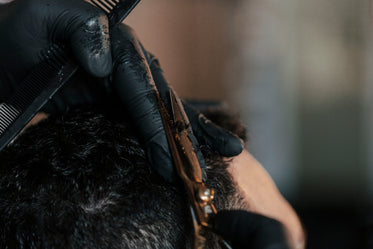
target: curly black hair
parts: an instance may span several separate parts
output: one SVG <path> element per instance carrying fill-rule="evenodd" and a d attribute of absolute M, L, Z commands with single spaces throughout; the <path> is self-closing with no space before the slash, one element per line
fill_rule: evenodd
<path fill-rule="evenodd" d="M 29 128 L 4 150 L 0 154 L 0 244 L 0 248 L 44 248 L 48 249 L 71 248 L 114 248 L 191 248 L 192 226 L 188 210 L 186 198 L 183 188 L 178 185 L 170 185 L 151 172 L 143 149 L 130 122 L 124 118 L 119 118 L 99 108 L 90 107 L 71 110 L 65 113 L 53 116 Z M 246 205 L 232 182 L 231 176 L 225 171 L 229 163 L 206 145 L 200 145 L 208 164 L 207 177 L 207 185 L 214 188 L 216 192 L 215 204 L 218 210 L 225 209 L 241 208 Z M 214 234 L 208 234 L 208 248 L 218 248 L 218 239 Z M 241 125 L 231 121 L 229 127 L 233 132 L 243 134 Z M 220 116 L 211 111 L 215 120 L 226 119 L 225 114 Z"/>

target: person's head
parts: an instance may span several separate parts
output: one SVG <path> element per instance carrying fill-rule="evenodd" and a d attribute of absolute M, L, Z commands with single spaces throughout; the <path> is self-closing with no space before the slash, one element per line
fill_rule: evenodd
<path fill-rule="evenodd" d="M 163 248 L 189 248 L 192 237 L 192 225 L 186 195 L 182 187 L 169 185 L 151 172 L 144 151 L 137 138 L 134 130 L 127 120 L 115 118 L 111 115 L 89 108 L 88 110 L 77 109 L 59 116 L 51 117 L 29 128 L 10 146 L 0 153 L 0 224 L 0 248 Z M 218 210 L 243 208 L 247 205 L 236 190 L 226 169 L 228 163 L 207 147 L 201 146 L 207 160 L 207 186 L 214 188 L 216 192 L 215 204 Z M 218 248 L 216 235 L 208 234 L 208 248 Z"/>

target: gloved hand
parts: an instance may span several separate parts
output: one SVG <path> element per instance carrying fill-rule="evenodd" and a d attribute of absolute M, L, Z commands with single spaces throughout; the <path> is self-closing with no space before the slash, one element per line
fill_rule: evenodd
<path fill-rule="evenodd" d="M 111 88 L 120 98 L 126 110 L 118 110 L 119 114 L 130 115 L 146 148 L 148 157 L 152 164 L 155 171 L 168 181 L 175 181 L 174 169 L 157 104 L 155 93 L 159 87 L 162 98 L 167 101 L 168 85 L 156 60 L 145 51 L 131 30 L 126 25 L 112 31 L 110 39 L 113 49 L 110 48 L 108 22 L 104 13 L 100 10 L 82 0 L 17 0 L 5 5 L 0 5 L 0 32 L 2 36 L 0 40 L 0 102 L 10 95 L 32 67 L 38 64 L 41 60 L 40 54 L 43 50 L 47 50 L 51 44 L 58 43 L 65 44 L 86 72 L 81 72 L 82 78 L 97 77 L 103 77 L 110 74 L 112 67 L 112 53 L 114 57 L 115 67 L 113 71 Z M 240 140 L 232 134 L 216 126 L 190 108 L 186 108 L 187 113 L 190 117 L 195 134 L 199 140 L 207 143 L 225 156 L 233 156 L 239 154 L 242 150 L 242 145 Z M 54 99 L 55 107 L 60 110 L 64 110 L 77 99 L 94 100 L 98 96 L 97 91 L 86 93 L 92 88 L 86 80 L 83 84 L 77 84 L 61 90 Z M 196 155 L 202 156 L 195 140 Z"/>
<path fill-rule="evenodd" d="M 41 52 L 49 49 L 52 44 L 57 43 L 66 44 L 78 62 L 88 73 L 98 77 L 103 77 L 110 74 L 112 67 L 112 63 L 109 38 L 109 32 L 108 21 L 104 12 L 90 4 L 81 0 L 17 0 L 0 6 L 0 32 L 1 36 L 0 43 L 0 102 L 12 93 L 17 86 L 30 70 L 42 60 Z"/>
<path fill-rule="evenodd" d="M 212 226 L 216 233 L 222 236 L 225 240 L 230 241 L 234 249 L 289 249 L 286 240 L 282 224 L 275 220 L 261 215 L 239 210 L 229 211 L 225 210 L 219 212 L 212 221 Z"/>
<path fill-rule="evenodd" d="M 123 102 L 127 111 L 132 117 L 133 121 L 140 132 L 141 137 L 146 146 L 147 154 L 156 171 L 167 180 L 171 181 L 176 178 L 173 165 L 157 104 L 156 94 L 157 90 L 166 105 L 170 110 L 169 95 L 169 86 L 163 75 L 163 72 L 157 60 L 143 48 L 141 44 L 131 28 L 125 25 L 120 25 L 117 29 L 111 30 L 112 48 L 114 61 L 112 86 Z M 233 156 L 239 154 L 243 148 L 241 141 L 234 135 L 210 122 L 201 114 L 197 112 L 190 106 L 184 105 L 187 114 L 190 120 L 194 133 L 197 138 L 194 142 L 195 150 L 201 160 L 202 156 L 199 150 L 197 140 L 207 144 L 224 156 Z"/>

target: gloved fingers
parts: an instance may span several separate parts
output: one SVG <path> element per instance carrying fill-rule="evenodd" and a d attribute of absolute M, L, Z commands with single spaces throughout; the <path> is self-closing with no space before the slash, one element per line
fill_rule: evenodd
<path fill-rule="evenodd" d="M 213 149 L 220 153 L 219 154 L 223 156 L 230 157 L 235 156 L 241 153 L 243 149 L 243 141 L 239 137 L 217 125 L 212 122 L 203 115 L 191 106 L 184 101 L 184 109 L 190 121 L 195 135 L 200 142 L 209 145 Z"/>
<path fill-rule="evenodd" d="M 96 77 L 104 77 L 110 74 L 112 67 L 112 61 L 109 36 L 109 25 L 107 16 L 103 11 L 83 0 L 50 0 L 49 3 L 39 4 L 42 9 L 47 5 L 47 10 L 44 10 L 46 17 L 50 39 L 54 42 L 59 41 L 70 44 L 73 54 L 83 68 L 89 73 Z"/>
<path fill-rule="evenodd" d="M 159 111 L 156 95 L 157 91 L 148 65 L 140 47 L 138 41 L 133 32 L 128 26 L 121 25 L 117 28 L 111 30 L 112 48 L 114 61 L 113 74 L 113 88 L 121 99 L 127 111 L 118 115 L 125 115 L 129 114 L 139 132 L 140 137 L 145 146 L 146 152 L 154 170 L 166 180 L 173 183 L 176 179 L 176 176 L 164 129 Z"/>
<path fill-rule="evenodd" d="M 172 110 L 170 100 L 170 87 L 167 81 L 164 76 L 163 71 L 160 66 L 159 62 L 153 55 L 148 52 L 141 46 L 143 52 L 149 65 L 156 87 L 170 114 Z M 194 133 L 191 130 L 189 133 L 189 137 L 193 145 L 194 152 L 195 152 L 201 167 L 203 180 L 207 179 L 206 178 L 206 166 L 204 158 L 202 153 L 199 147 L 199 143 L 197 138 L 196 138 Z"/>
<path fill-rule="evenodd" d="M 170 87 L 165 77 L 164 78 L 164 73 L 161 67 L 158 59 L 152 54 L 145 50 L 143 46 L 141 46 L 143 53 L 144 53 L 150 68 L 156 87 L 159 93 L 167 108 L 169 108 L 169 111 L 171 111 L 171 104 L 169 103 L 170 99 Z"/>
<path fill-rule="evenodd" d="M 237 136 L 230 132 L 216 125 L 205 117 L 203 114 L 201 114 L 187 103 L 183 102 L 184 109 L 191 123 L 194 134 L 199 142 L 204 143 L 208 145 L 212 148 L 217 151 L 223 156 L 232 157 L 230 156 L 235 156 L 242 152 L 243 148 L 242 142 Z M 143 49 L 145 55 L 147 59 L 157 88 L 160 94 L 166 105 L 168 108 L 170 104 L 168 103 L 169 97 L 169 86 L 164 76 L 163 71 L 160 66 L 159 61 L 151 54 L 147 52 Z"/>
<path fill-rule="evenodd" d="M 56 114 L 65 112 L 69 108 L 76 106 L 97 104 L 101 104 L 104 99 L 109 95 L 109 89 L 106 88 L 105 81 L 104 83 L 105 78 L 97 78 L 92 76 L 82 69 L 79 69 L 73 76 L 53 97 L 43 108 L 43 111 L 50 114 Z"/>
<path fill-rule="evenodd" d="M 214 230 L 224 238 L 232 243 L 233 248 L 273 249 L 288 249 L 289 247 L 287 244 L 284 229 L 281 223 L 273 219 L 261 215 L 239 210 L 224 210 L 219 212 L 213 219 L 212 224 Z"/>

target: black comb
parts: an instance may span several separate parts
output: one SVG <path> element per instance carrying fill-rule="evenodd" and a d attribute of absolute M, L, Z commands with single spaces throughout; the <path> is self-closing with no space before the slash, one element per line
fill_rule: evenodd
<path fill-rule="evenodd" d="M 110 26 L 113 27 L 117 25 L 122 22 L 127 15 L 134 9 L 140 0 L 90 0 L 91 3 L 103 10 L 107 14 Z"/>
<path fill-rule="evenodd" d="M 79 67 L 64 50 L 62 46 L 54 45 L 47 51 L 41 55 L 46 59 L 36 66 L 17 88 L 16 92 L 8 99 L 3 103 L 0 104 L 0 151 L 6 147 L 25 126 L 36 114 L 54 95 L 73 75 L 77 71 Z M 120 24 L 126 16 L 130 13 L 140 0 L 91 0 L 92 3 L 104 11 L 108 16 L 110 28 Z"/>

